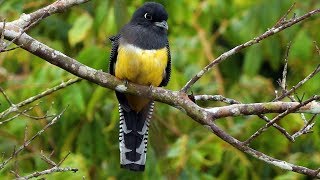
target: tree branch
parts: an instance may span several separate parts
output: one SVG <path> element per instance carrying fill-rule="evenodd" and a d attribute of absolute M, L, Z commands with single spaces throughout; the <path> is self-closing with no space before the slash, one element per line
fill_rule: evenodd
<path fill-rule="evenodd" d="M 263 103 L 241 104 L 235 104 L 227 106 L 210 108 L 209 109 L 205 109 L 207 112 L 212 114 L 212 118 L 214 119 L 218 119 L 224 117 L 232 116 L 251 115 L 256 115 L 268 113 L 280 113 L 285 111 L 289 109 L 294 109 L 300 106 L 300 102 L 265 102 L 267 103 Z M 315 101 L 320 99 L 320 96 L 316 96 L 312 98 L 311 97 L 312 101 L 308 102 L 305 106 L 303 106 L 297 111 L 295 112 L 305 113 L 309 113 L 316 114 L 320 113 L 320 103 Z"/>
<path fill-rule="evenodd" d="M 77 5 L 85 3 L 91 0 L 58 0 L 53 3 L 36 11 L 29 14 L 22 14 L 18 20 L 12 21 L 12 24 L 19 27 L 23 29 L 36 25 L 39 21 L 47 17 L 56 13 L 60 13 L 63 12 L 69 8 L 74 6 Z"/>
<path fill-rule="evenodd" d="M 278 116 L 278 119 L 292 111 L 297 112 L 303 112 L 316 114 L 320 112 L 320 104 L 313 100 L 319 100 L 320 96 L 314 96 L 305 103 L 295 102 L 274 102 L 246 104 L 237 104 L 237 102 L 223 97 L 205 96 L 202 95 L 197 97 L 197 100 L 219 99 L 232 105 L 221 107 L 207 108 L 203 108 L 199 106 L 190 99 L 186 93 L 197 80 L 198 80 L 214 66 L 223 61 L 230 56 L 271 36 L 314 15 L 319 13 L 320 9 L 311 11 L 300 17 L 291 19 L 287 21 L 282 20 L 273 27 L 261 35 L 222 54 L 203 69 L 194 77 L 179 91 L 172 91 L 157 87 L 150 87 L 124 82 L 107 73 L 91 68 L 64 54 L 51 48 L 31 37 L 25 33 L 25 28 L 30 26 L 30 22 L 35 22 L 34 19 L 41 19 L 46 17 L 53 13 L 60 12 L 60 9 L 50 9 L 61 3 L 66 3 L 71 2 L 70 6 L 65 6 L 65 8 L 69 7 L 73 4 L 87 2 L 83 0 L 74 1 L 71 0 L 67 1 L 59 0 L 52 4 L 51 8 L 43 9 L 30 14 L 21 16 L 18 20 L 6 23 L 0 23 L 0 29 L 5 39 L 13 42 L 18 46 L 43 59 L 50 63 L 63 69 L 77 76 L 104 87 L 121 92 L 145 97 L 168 104 L 181 110 L 200 124 L 210 127 L 214 134 L 238 149 L 250 155 L 275 166 L 288 170 L 316 177 L 320 177 L 318 170 L 314 170 L 288 163 L 268 156 L 247 146 L 246 144 L 234 138 L 218 127 L 211 121 L 216 119 L 229 116 L 250 115 L 259 115 L 267 113 L 283 113 Z M 268 127 L 275 124 L 277 119 L 267 122 Z M 10 159 L 0 165 L 1 169 Z M 318 66 L 314 74 L 319 73 Z M 14 153 L 19 151 L 21 147 Z"/>
<path fill-rule="evenodd" d="M 39 172 L 35 172 L 26 176 L 17 178 L 17 179 L 22 180 L 30 179 L 33 178 L 45 175 L 50 174 L 57 172 L 64 172 L 71 171 L 75 173 L 79 170 L 77 168 L 73 168 L 69 167 L 61 168 L 60 166 L 66 159 L 70 154 L 70 152 L 58 163 L 56 163 L 49 158 L 43 154 L 41 154 L 42 159 L 50 165 L 53 166 L 52 168 L 44 170 Z"/>
<path fill-rule="evenodd" d="M 282 169 L 300 173 L 300 174 L 304 174 L 310 176 L 320 178 L 320 174 L 319 174 L 318 170 L 314 170 L 301 166 L 300 166 L 283 161 L 269 156 L 261 152 L 255 150 L 245 145 L 241 142 L 235 138 L 231 136 L 217 126 L 213 123 L 211 123 L 210 125 L 209 123 L 209 127 L 213 132 L 213 133 L 220 137 L 223 140 L 227 142 L 239 150 L 243 152 L 267 163 L 271 165 L 276 166 Z"/>
<path fill-rule="evenodd" d="M 76 168 L 67 167 L 63 168 L 55 166 L 51 168 L 43 171 L 37 172 L 35 172 L 29 175 L 22 177 L 16 178 L 19 180 L 25 180 L 41 176 L 54 173 L 59 172 L 65 172 L 70 171 L 74 172 L 74 173 L 78 171 L 78 169 Z"/>
<path fill-rule="evenodd" d="M 298 83 L 289 90 L 284 93 L 280 96 L 274 99 L 273 101 L 277 101 L 282 99 L 286 97 L 292 93 L 297 89 L 307 82 L 307 81 L 313 77 L 318 73 L 320 72 L 320 64 L 318 64 L 314 71 Z"/>
<path fill-rule="evenodd" d="M 53 49 L 29 36 L 25 32 L 14 42 L 22 48 L 54 65 L 55 65 L 77 76 L 88 80 L 106 88 L 113 89 L 117 91 L 140 96 L 144 96 L 173 106 L 177 106 L 184 109 L 185 112 L 193 118 L 202 124 L 204 123 L 201 113 L 198 113 L 204 110 L 189 100 L 189 99 L 185 93 L 167 90 L 157 87 L 150 88 L 132 83 L 126 83 L 107 73 L 93 69 L 69 57 L 58 51 Z M 229 107 L 218 107 L 207 110 L 214 114 L 215 119 L 228 116 L 258 114 L 242 107 L 247 105 L 231 105 L 229 108 L 237 108 L 237 106 L 242 113 L 238 113 L 235 110 L 233 114 L 230 110 L 226 111 Z M 260 107 L 261 107 L 258 113 L 279 112 L 284 111 L 293 104 L 280 103 L 278 108 L 275 101 L 275 104 L 266 103 L 272 108 L 267 108 L 263 104 L 259 103 L 251 107 L 256 107 L 255 110 Z M 11 33 L 10 30 L 5 30 L 4 34 L 6 38 L 14 38 L 19 32 Z M 222 108 L 220 112 L 219 108 Z M 214 112 L 218 112 L 220 113 L 213 113 Z"/>
<path fill-rule="evenodd" d="M 305 14 L 304 15 L 297 18 L 294 18 L 288 21 L 286 21 L 276 27 L 275 26 L 265 32 L 259 36 L 252 39 L 253 40 L 247 41 L 247 42 L 237 46 L 234 48 L 224 53 L 214 60 L 199 72 L 190 80 L 187 83 L 181 90 L 183 92 L 187 92 L 195 82 L 196 82 L 206 73 L 213 67 L 221 62 L 225 60 L 229 57 L 241 51 L 241 50 L 251 46 L 258 43 L 263 40 L 273 35 L 282 31 L 287 28 L 304 20 L 319 13 L 320 13 L 320 9 L 316 9 Z"/>
<path fill-rule="evenodd" d="M 295 139 L 300 136 L 304 134 L 307 134 L 312 132 L 312 129 L 315 124 L 314 119 L 315 121 L 315 117 L 318 115 L 316 114 L 314 115 L 313 115 L 311 119 L 305 123 L 304 127 L 302 128 L 291 136 L 293 137 L 291 138 Z"/>
<path fill-rule="evenodd" d="M 10 105 L 10 107 L 6 110 L 0 113 L 0 119 L 4 118 L 5 117 L 11 113 L 14 112 L 18 111 L 18 109 L 31 103 L 46 96 L 51 94 L 59 90 L 69 86 L 73 84 L 81 81 L 81 79 L 79 78 L 73 78 L 75 79 L 71 79 L 66 82 L 62 82 L 62 83 L 54 87 L 40 93 L 34 96 L 27 99 L 16 104 L 13 103 L 5 93 L 1 87 L 0 86 L 0 90 L 7 100 Z M 30 110 L 25 110 L 20 113 L 21 114 L 22 114 Z M 4 122 L 0 122 L 1 125 Z"/>
<path fill-rule="evenodd" d="M 281 113 L 274 118 L 262 127 L 257 131 L 248 139 L 244 142 L 245 145 L 249 144 L 257 137 L 267 130 L 269 127 L 278 122 L 283 118 L 290 113 L 294 112 L 299 108 L 315 100 L 316 99 L 320 99 L 320 95 L 319 97 L 310 98 L 304 102 L 300 103 L 297 105 L 293 107 L 288 108 L 287 110 Z M 319 109 L 320 111 L 320 107 L 319 105 Z M 320 103 L 317 104 L 320 105 Z"/>
<path fill-rule="evenodd" d="M 228 104 L 240 104 L 242 103 L 236 100 L 224 97 L 220 95 L 197 95 L 193 98 L 197 101 L 207 101 L 211 100 L 216 101 L 220 101 L 224 102 Z M 275 123 L 271 125 L 274 127 L 282 133 L 286 138 L 292 142 L 294 141 L 294 139 L 285 129 L 278 125 L 278 124 Z M 258 113 L 258 117 L 266 122 L 270 122 L 270 120 L 265 115 L 259 114 Z"/>

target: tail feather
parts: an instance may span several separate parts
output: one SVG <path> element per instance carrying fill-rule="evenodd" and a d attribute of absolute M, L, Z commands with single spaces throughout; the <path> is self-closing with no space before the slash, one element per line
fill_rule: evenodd
<path fill-rule="evenodd" d="M 119 103 L 120 123 L 119 139 L 120 149 L 120 159 L 121 167 L 124 168 L 136 171 L 143 171 L 145 167 L 147 147 L 148 137 L 148 130 L 151 117 L 153 112 L 154 102 L 152 101 L 143 110 L 138 113 L 132 110 L 126 111 L 122 107 Z"/>

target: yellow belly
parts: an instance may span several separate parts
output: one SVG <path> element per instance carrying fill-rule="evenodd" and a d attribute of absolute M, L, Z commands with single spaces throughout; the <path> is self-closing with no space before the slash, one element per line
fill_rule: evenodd
<path fill-rule="evenodd" d="M 128 45 L 119 45 L 118 52 L 117 61 L 115 65 L 115 76 L 121 79 L 125 79 L 131 82 L 138 83 L 136 84 L 146 85 L 159 86 L 164 76 L 166 66 L 168 61 L 168 57 L 166 47 L 158 50 L 144 50 L 139 48 L 132 45 L 126 44 Z"/>
<path fill-rule="evenodd" d="M 118 49 L 118 53 L 117 60 L 115 66 L 115 76 L 120 79 L 124 79 L 138 84 L 145 85 L 159 86 L 163 79 L 168 60 L 167 50 L 164 48 L 157 50 L 144 50 L 139 48 L 132 45 L 126 44 L 128 45 L 120 45 Z M 132 109 L 138 112 L 142 110 L 150 101 L 150 99 L 140 97 L 131 95 L 126 95 L 128 102 Z"/>

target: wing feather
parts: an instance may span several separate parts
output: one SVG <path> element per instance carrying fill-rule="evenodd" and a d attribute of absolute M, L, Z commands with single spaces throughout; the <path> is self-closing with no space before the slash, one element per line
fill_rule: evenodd
<path fill-rule="evenodd" d="M 168 83 L 170 79 L 171 73 L 171 55 L 170 51 L 169 42 L 167 42 L 166 46 L 168 58 L 168 62 L 166 67 L 165 70 L 164 76 L 162 81 L 159 86 L 161 87 L 162 86 L 166 86 Z"/>
<path fill-rule="evenodd" d="M 111 75 L 115 75 L 115 64 L 117 60 L 118 51 L 119 43 L 120 34 L 116 35 L 109 37 L 110 42 L 111 40 L 112 49 L 110 55 L 109 68 L 109 72 Z"/>

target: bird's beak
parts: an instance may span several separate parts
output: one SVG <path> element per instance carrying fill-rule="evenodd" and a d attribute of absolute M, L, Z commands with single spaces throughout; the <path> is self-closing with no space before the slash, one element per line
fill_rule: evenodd
<path fill-rule="evenodd" d="M 161 21 L 163 22 L 155 22 L 156 27 L 157 26 L 165 29 L 168 30 L 168 25 L 166 21 Z"/>

